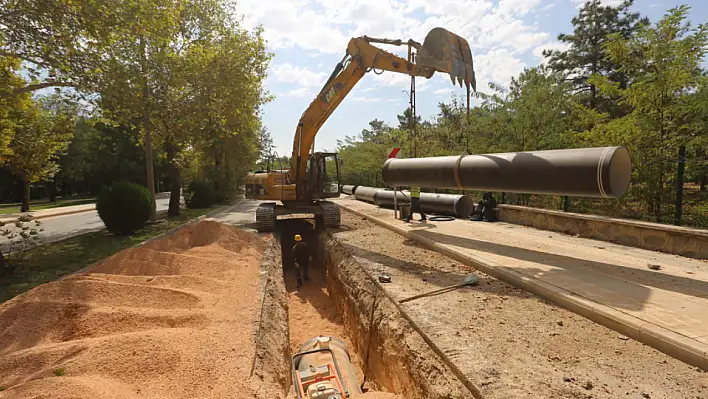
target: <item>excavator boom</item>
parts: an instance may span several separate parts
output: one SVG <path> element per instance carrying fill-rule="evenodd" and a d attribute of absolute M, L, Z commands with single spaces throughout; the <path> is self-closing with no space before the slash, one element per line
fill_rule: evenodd
<path fill-rule="evenodd" d="M 347 95 L 367 72 L 387 71 L 430 79 L 437 72 L 448 74 L 453 82 L 467 88 L 468 100 L 470 88 L 477 90 L 470 47 L 466 40 L 457 35 L 442 28 L 433 28 L 421 44 L 412 40 L 407 41 L 364 37 L 351 38 L 344 57 L 337 65 L 328 80 L 300 118 L 294 138 L 290 171 L 272 171 L 249 174 L 246 180 L 246 198 L 281 201 L 286 209 L 280 213 L 309 213 L 334 215 L 334 211 L 326 203 L 318 205 L 319 200 L 338 195 L 338 188 L 333 191 L 329 190 L 325 171 L 333 168 L 332 160 L 326 157 L 333 156 L 338 175 L 338 162 L 336 154 L 311 153 L 315 137 L 323 125 Z M 268 230 L 275 226 L 276 204 L 266 204 L 257 212 L 258 230 Z M 377 43 L 391 45 L 408 46 L 408 57 L 404 58 L 373 45 Z M 338 212 L 330 224 L 325 220 L 325 225 L 339 223 Z"/>

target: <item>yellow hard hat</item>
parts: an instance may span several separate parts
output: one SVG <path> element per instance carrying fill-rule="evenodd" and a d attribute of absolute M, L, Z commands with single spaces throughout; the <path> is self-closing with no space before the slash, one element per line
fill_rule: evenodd
<path fill-rule="evenodd" d="M 298 234 L 297 233 L 294 237 L 294 240 L 297 241 L 301 241 L 302 239 L 302 237 Z"/>

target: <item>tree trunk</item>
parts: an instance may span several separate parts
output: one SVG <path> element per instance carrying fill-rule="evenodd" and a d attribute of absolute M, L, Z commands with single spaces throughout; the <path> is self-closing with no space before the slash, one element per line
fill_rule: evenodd
<path fill-rule="evenodd" d="M 177 152 L 177 148 L 168 141 L 165 145 L 165 150 L 167 158 L 168 169 L 171 182 L 171 192 L 168 210 L 168 216 L 180 216 L 181 185 L 181 178 L 179 168 L 174 162 Z"/>
<path fill-rule="evenodd" d="M 683 189 L 684 183 L 685 160 L 685 156 L 686 148 L 684 144 L 679 147 L 679 157 L 677 173 L 676 184 L 676 201 L 675 208 L 674 225 L 681 226 L 682 210 Z"/>
<path fill-rule="evenodd" d="M 52 181 L 49 185 L 49 198 L 51 203 L 56 204 L 56 183 L 53 179 Z"/>
<path fill-rule="evenodd" d="M 15 268 L 4 256 L 0 250 L 0 279 L 8 277 L 12 277 L 14 274 Z"/>
<path fill-rule="evenodd" d="M 23 195 L 22 199 L 21 212 L 29 212 L 30 210 L 30 191 L 31 185 L 28 178 L 23 178 Z"/>
<path fill-rule="evenodd" d="M 155 183 L 152 148 L 152 139 L 150 126 L 149 89 L 147 78 L 147 70 L 145 56 L 145 45 L 143 40 L 141 37 L 140 42 L 142 49 L 142 63 L 141 68 L 144 75 L 144 79 L 142 91 L 143 109 L 143 128 L 145 136 L 144 139 L 146 155 L 147 185 L 151 198 L 150 221 L 157 221 L 156 206 L 156 200 Z"/>

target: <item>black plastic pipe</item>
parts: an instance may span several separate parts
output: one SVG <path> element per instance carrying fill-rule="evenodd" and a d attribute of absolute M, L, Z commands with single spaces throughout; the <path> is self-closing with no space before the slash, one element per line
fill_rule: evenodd
<path fill-rule="evenodd" d="M 341 189 L 342 193 L 349 195 L 353 195 L 355 191 L 358 186 L 354 185 L 343 185 Z"/>
<path fill-rule="evenodd" d="M 374 196 L 378 191 L 383 189 L 362 186 L 358 186 L 355 191 L 354 195 L 357 200 L 373 203 L 375 203 Z"/>
<path fill-rule="evenodd" d="M 623 147 L 597 147 L 587 148 L 491 154 L 402 159 L 391 158 L 385 162 L 382 172 L 383 181 L 389 186 L 405 187 L 415 185 L 422 187 L 499 192 L 507 192 L 609 198 L 620 197 L 625 193 L 629 185 L 631 174 L 631 161 L 628 151 Z"/>
<path fill-rule="evenodd" d="M 471 197 L 467 196 L 451 194 L 421 193 L 420 202 L 420 206 L 424 212 L 434 214 L 462 218 L 466 218 L 470 216 L 474 209 L 474 203 Z M 379 189 L 374 195 L 374 203 L 380 207 L 393 209 L 394 204 L 394 195 L 392 190 Z M 410 203 L 410 195 L 408 191 L 399 192 L 397 194 L 397 201 L 399 204 L 406 203 Z"/>

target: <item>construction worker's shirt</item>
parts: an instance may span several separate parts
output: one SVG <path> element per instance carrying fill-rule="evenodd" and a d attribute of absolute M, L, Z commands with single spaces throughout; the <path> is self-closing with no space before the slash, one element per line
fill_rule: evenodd
<path fill-rule="evenodd" d="M 420 187 L 416 186 L 412 186 L 410 192 L 411 197 L 414 198 L 420 198 Z"/>
<path fill-rule="evenodd" d="M 306 264 L 309 260 L 310 255 L 308 247 L 306 243 L 300 242 L 299 244 L 295 244 L 293 248 L 293 259 L 297 261 L 300 264 Z"/>

